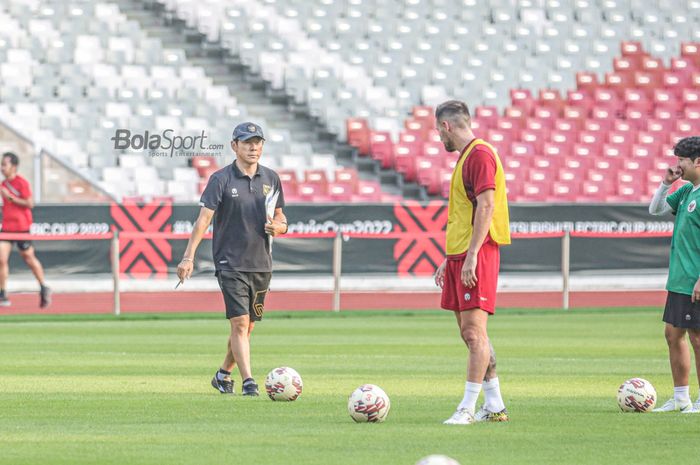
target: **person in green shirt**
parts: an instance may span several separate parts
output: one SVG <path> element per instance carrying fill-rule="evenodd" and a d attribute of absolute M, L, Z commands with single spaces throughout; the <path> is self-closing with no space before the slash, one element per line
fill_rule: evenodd
<path fill-rule="evenodd" d="M 681 139 L 674 148 L 674 153 L 678 159 L 678 166 L 668 169 L 665 178 L 653 196 L 649 209 L 651 214 L 656 215 L 672 213 L 675 217 L 669 264 L 669 273 L 666 287 L 668 294 L 663 319 L 666 324 L 665 335 L 669 349 L 669 356 L 674 386 L 674 397 L 655 410 L 655 412 L 680 411 L 684 413 L 700 413 L 700 395 L 695 403 L 691 402 L 689 390 L 689 377 L 691 365 L 690 351 L 686 341 L 686 332 L 694 351 L 699 385 L 700 383 L 700 137 L 694 136 Z M 669 195 L 670 185 L 680 178 L 688 182 Z"/>

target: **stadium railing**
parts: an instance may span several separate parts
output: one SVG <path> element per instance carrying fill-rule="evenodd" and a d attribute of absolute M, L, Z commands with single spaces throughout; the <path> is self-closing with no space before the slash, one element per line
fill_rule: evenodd
<path fill-rule="evenodd" d="M 123 276 L 119 267 L 120 260 L 121 240 L 145 239 L 154 240 L 189 240 L 190 234 L 163 232 L 124 232 L 113 231 L 103 234 L 55 235 L 41 235 L 25 233 L 0 233 L 0 240 L 64 241 L 69 240 L 111 240 L 110 257 L 113 288 L 113 314 L 121 315 L 121 306 L 120 295 Z M 343 243 L 349 240 L 383 239 L 426 238 L 444 239 L 444 231 L 418 233 L 414 232 L 396 232 L 385 234 L 372 234 L 345 232 L 325 233 L 291 233 L 275 238 L 275 240 L 296 239 L 333 239 L 332 265 L 333 283 L 333 297 L 331 311 L 340 312 Z M 673 232 L 615 233 L 600 233 L 569 231 L 544 233 L 513 233 L 512 238 L 516 240 L 551 239 L 561 238 L 561 269 L 562 309 L 569 309 L 571 262 L 571 238 L 604 238 L 627 239 L 670 237 Z M 203 239 L 212 239 L 211 234 L 206 234 Z"/>

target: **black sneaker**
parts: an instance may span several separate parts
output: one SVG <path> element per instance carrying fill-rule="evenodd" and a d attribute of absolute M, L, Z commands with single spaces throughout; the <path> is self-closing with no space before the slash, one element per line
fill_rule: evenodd
<path fill-rule="evenodd" d="M 7 297 L 4 290 L 0 292 L 0 306 L 7 307 L 5 306 L 10 306 L 11 304 L 10 300 Z"/>
<path fill-rule="evenodd" d="M 40 295 L 40 308 L 47 308 L 51 303 L 51 290 L 49 287 L 45 286 L 41 286 Z"/>
<path fill-rule="evenodd" d="M 216 374 L 215 374 L 211 381 L 211 385 L 216 389 L 222 394 L 234 394 L 233 388 L 234 384 L 233 380 L 219 380 Z"/>
<path fill-rule="evenodd" d="M 242 389 L 242 395 L 247 396 L 259 396 L 259 391 L 258 386 L 253 378 L 248 378 L 243 382 Z"/>

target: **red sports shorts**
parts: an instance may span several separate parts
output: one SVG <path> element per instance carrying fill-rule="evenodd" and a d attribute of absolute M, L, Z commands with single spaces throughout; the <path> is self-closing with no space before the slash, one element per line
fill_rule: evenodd
<path fill-rule="evenodd" d="M 461 272 L 465 259 L 466 254 L 447 258 L 447 262 L 442 292 L 441 307 L 446 310 L 461 311 L 479 308 L 490 314 L 495 314 L 496 294 L 500 262 L 499 245 L 487 238 L 478 253 L 476 270 L 477 284 L 471 288 L 467 288 L 461 280 Z"/>

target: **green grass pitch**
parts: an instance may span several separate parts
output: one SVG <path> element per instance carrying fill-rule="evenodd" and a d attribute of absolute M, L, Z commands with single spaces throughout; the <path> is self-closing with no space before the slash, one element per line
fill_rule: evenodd
<path fill-rule="evenodd" d="M 570 311 L 500 311 L 488 324 L 497 351 L 502 391 L 512 419 L 509 423 L 446 427 L 440 423 L 451 414 L 463 393 L 466 350 L 459 339 L 454 319 L 449 312 L 310 314 L 269 314 L 253 334 L 253 369 L 261 386 L 267 372 L 278 365 L 296 368 L 304 379 L 304 394 L 294 403 L 274 403 L 266 397 L 220 396 L 208 383 L 223 356 L 228 324 L 221 316 L 102 317 L 0 318 L 0 464 L 198 464 L 411 465 L 426 454 L 447 454 L 465 464 L 654 464 L 692 461 L 698 458 L 700 415 L 619 413 L 616 403 L 616 389 L 625 379 L 639 375 L 653 382 L 661 403 L 673 394 L 659 309 Z M 347 414 L 346 403 L 351 390 L 363 383 L 377 383 L 391 396 L 392 408 L 384 424 L 355 424 Z M 697 396 L 697 384 L 693 369 L 690 395 Z"/>

